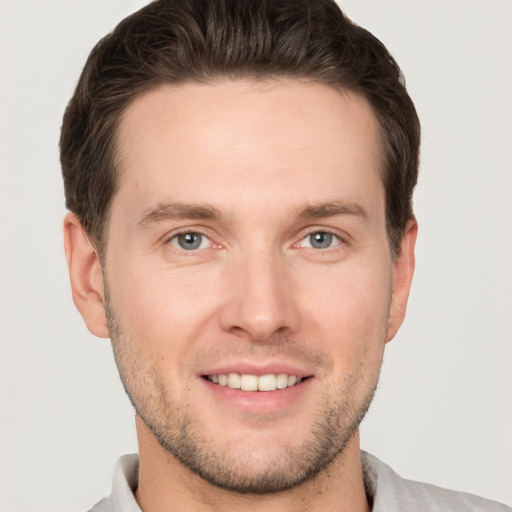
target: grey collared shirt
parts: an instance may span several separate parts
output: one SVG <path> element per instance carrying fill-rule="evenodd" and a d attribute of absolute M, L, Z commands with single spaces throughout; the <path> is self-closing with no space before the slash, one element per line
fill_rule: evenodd
<path fill-rule="evenodd" d="M 372 455 L 362 452 L 362 462 L 365 485 L 368 497 L 373 504 L 372 511 L 377 512 L 489 512 L 512 512 L 511 507 L 470 494 L 453 491 L 427 484 L 404 479 L 399 476 L 388 466 Z M 138 474 L 139 460 L 136 454 L 122 456 L 115 466 L 111 495 L 105 498 L 92 508 L 90 512 L 142 512 L 133 495 L 138 485 Z"/>

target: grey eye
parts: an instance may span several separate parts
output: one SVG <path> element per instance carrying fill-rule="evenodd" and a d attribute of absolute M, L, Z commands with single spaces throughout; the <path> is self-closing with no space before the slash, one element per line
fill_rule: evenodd
<path fill-rule="evenodd" d="M 171 239 L 170 244 L 174 246 L 182 249 L 188 251 L 199 249 L 203 249 L 210 246 L 210 242 L 208 238 L 204 235 L 200 233 L 194 232 L 189 232 L 183 233 L 177 235 Z"/>
<path fill-rule="evenodd" d="M 341 244 L 341 239 L 335 234 L 324 231 L 317 231 L 309 234 L 301 241 L 300 245 L 303 247 L 307 247 L 315 249 L 327 249 L 335 246 Z"/>
<path fill-rule="evenodd" d="M 320 249 L 327 248 L 331 246 L 333 241 L 333 235 L 329 233 L 325 232 L 317 232 L 309 235 L 310 244 L 312 248 Z"/>

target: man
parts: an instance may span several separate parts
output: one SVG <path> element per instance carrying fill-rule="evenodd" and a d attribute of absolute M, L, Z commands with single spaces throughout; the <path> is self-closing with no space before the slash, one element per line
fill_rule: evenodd
<path fill-rule="evenodd" d="M 360 451 L 358 427 L 369 406 L 377 383 L 385 344 L 394 337 L 403 320 L 413 273 L 417 226 L 412 209 L 412 194 L 417 178 L 420 125 L 396 63 L 379 41 L 344 17 L 335 4 L 326 0 L 258 2 L 239 0 L 156 1 L 125 20 L 93 49 L 65 115 L 61 140 L 61 157 L 69 214 L 65 221 L 65 240 L 74 300 L 92 334 L 110 338 L 123 384 L 135 409 L 140 454 L 119 460 L 112 495 L 92 510 L 218 510 L 227 506 L 236 510 L 508 510 L 504 506 L 475 497 L 401 479 L 380 461 Z"/>

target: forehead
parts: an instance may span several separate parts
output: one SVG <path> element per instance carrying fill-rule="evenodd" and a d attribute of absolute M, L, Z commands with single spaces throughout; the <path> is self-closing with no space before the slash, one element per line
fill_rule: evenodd
<path fill-rule="evenodd" d="M 187 83 L 177 86 L 164 86 L 138 97 L 125 112 L 119 126 L 117 151 L 120 173 L 116 201 L 129 201 L 134 209 L 149 202 L 172 200 L 213 203 L 217 200 L 232 206 L 267 208 L 286 196 L 289 205 L 343 198 L 358 200 L 358 196 L 377 195 L 380 203 L 383 192 L 380 176 L 381 157 L 378 123 L 369 105 L 362 97 L 349 93 L 343 93 L 324 85 L 295 80 L 258 83 L 226 80 L 208 84 Z"/>

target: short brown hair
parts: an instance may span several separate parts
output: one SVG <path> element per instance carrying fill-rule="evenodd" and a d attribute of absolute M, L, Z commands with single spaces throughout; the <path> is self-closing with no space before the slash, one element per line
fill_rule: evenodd
<path fill-rule="evenodd" d="M 96 45 L 89 56 L 64 116 L 60 142 L 61 160 L 67 208 L 75 213 L 101 253 L 105 247 L 109 207 L 116 190 L 116 131 L 122 114 L 136 97 L 163 84 L 176 84 L 188 81 L 207 82 L 222 78 L 290 78 L 305 79 L 356 93 L 367 99 L 379 121 L 383 154 L 382 177 L 385 189 L 387 234 L 392 252 L 396 256 L 407 221 L 412 218 L 412 195 L 417 179 L 419 159 L 420 125 L 413 103 L 406 90 L 403 76 L 397 64 L 382 43 L 369 32 L 350 21 L 332 0 L 157 0 L 123 20 L 114 30 Z"/>

